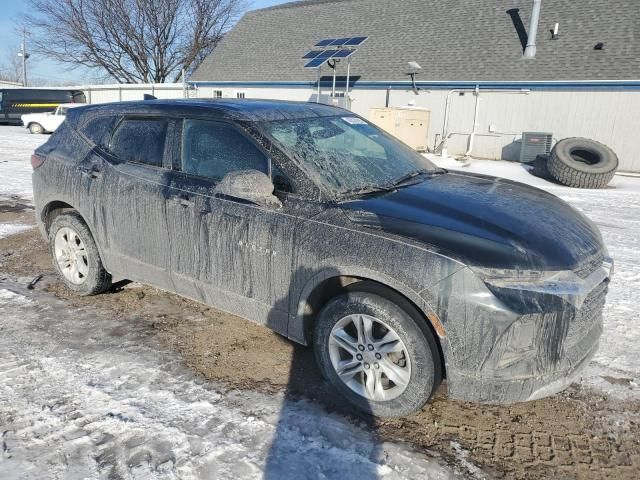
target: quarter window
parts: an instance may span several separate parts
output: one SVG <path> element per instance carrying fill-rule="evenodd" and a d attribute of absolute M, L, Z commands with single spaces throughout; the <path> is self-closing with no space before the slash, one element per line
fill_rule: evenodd
<path fill-rule="evenodd" d="M 123 160 L 130 162 L 142 163 L 159 167 L 163 166 L 163 158 L 168 122 L 166 119 L 125 119 L 119 126 L 114 134 L 110 143 L 110 150 L 114 155 Z"/>
<path fill-rule="evenodd" d="M 228 173 L 233 171 L 253 169 L 268 174 L 268 161 L 265 155 L 248 139 L 232 126 L 214 122 L 194 120 L 185 120 L 184 127 L 182 153 L 182 171 L 199 176 L 220 180 Z"/>
<path fill-rule="evenodd" d="M 95 117 L 89 120 L 81 127 L 80 131 L 90 140 L 96 145 L 102 147 L 107 147 L 109 136 L 116 122 L 117 118 L 116 116 L 101 116 L 99 117 Z"/>

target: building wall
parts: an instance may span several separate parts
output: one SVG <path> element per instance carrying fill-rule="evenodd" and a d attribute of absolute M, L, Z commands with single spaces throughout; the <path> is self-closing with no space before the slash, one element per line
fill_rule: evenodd
<path fill-rule="evenodd" d="M 587 137 L 601 142 L 611 147 L 620 158 L 620 171 L 640 172 L 640 142 L 638 135 L 640 128 L 640 91 L 628 90 L 533 90 L 522 94 L 519 90 L 512 92 L 480 90 L 477 132 L 471 155 L 482 158 L 518 160 L 521 134 L 526 131 L 552 132 L 555 141 L 569 137 Z M 431 121 L 428 137 L 428 145 L 432 147 L 441 140 L 448 89 L 421 90 L 417 96 L 412 90 L 398 88 L 390 91 L 390 106 L 405 106 L 412 102 L 417 106 L 431 110 Z M 475 96 L 472 91 L 465 91 L 464 95 L 452 94 L 450 98 L 449 130 L 453 135 L 448 139 L 447 147 L 450 154 L 464 154 L 468 148 L 469 135 L 473 129 L 475 104 Z M 237 91 L 245 92 L 247 98 L 262 98 L 307 101 L 316 101 L 316 90 L 309 87 L 269 87 L 199 86 L 196 94 L 200 97 L 212 97 L 215 90 L 223 90 L 223 97 L 235 97 Z M 386 89 L 355 89 L 350 92 L 352 111 L 368 119 L 370 108 L 385 106 Z M 322 88 L 321 101 L 328 103 L 329 89 Z"/>
<path fill-rule="evenodd" d="M 640 90 L 532 90 L 527 93 L 480 90 L 477 132 L 471 154 L 481 158 L 518 160 L 522 131 L 552 132 L 555 141 L 564 138 L 578 136 L 591 138 L 609 146 L 619 155 L 621 171 L 640 172 L 640 114 Z M 309 87 L 270 87 L 200 85 L 186 92 L 191 97 L 209 98 L 217 96 L 220 90 L 224 98 L 236 98 L 239 92 L 249 98 L 258 98 L 300 101 L 316 101 L 316 89 Z M 410 89 L 400 87 L 390 90 L 390 106 L 405 106 L 412 102 L 417 106 L 431 110 L 431 121 L 427 144 L 432 148 L 441 141 L 448 89 L 421 89 L 418 96 Z M 184 98 L 183 84 L 148 84 L 144 85 L 102 85 L 75 87 L 85 91 L 88 102 L 96 103 L 142 99 L 145 93 L 161 98 Z M 447 142 L 448 153 L 460 155 L 468 151 L 469 133 L 473 130 L 475 103 L 475 95 L 468 89 L 463 95 L 451 94 L 448 132 L 452 133 Z M 368 119 L 370 108 L 385 106 L 387 90 L 356 88 L 350 92 L 352 111 Z M 321 88 L 321 102 L 329 103 L 330 88 Z M 343 107 L 344 99 L 338 99 Z"/>

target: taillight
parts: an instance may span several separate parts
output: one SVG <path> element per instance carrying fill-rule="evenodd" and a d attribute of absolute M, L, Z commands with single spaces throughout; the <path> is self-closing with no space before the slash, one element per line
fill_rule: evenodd
<path fill-rule="evenodd" d="M 34 153 L 31 157 L 31 163 L 32 167 L 34 170 L 39 167 L 43 164 L 46 158 L 46 157 Z"/>

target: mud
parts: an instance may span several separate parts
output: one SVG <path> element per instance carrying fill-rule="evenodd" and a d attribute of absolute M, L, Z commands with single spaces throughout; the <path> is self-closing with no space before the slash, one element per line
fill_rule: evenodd
<path fill-rule="evenodd" d="M 404 419 L 376 421 L 373 425 L 384 439 L 406 441 L 421 449 L 439 453 L 449 461 L 457 464 L 470 461 L 497 478 L 536 479 L 557 478 L 599 479 L 603 478 L 636 479 L 640 470 L 640 400 L 618 400 L 574 384 L 566 392 L 547 399 L 504 407 L 470 404 L 447 399 L 443 385 L 431 403 L 420 412 Z M 155 340 L 179 354 L 186 365 L 206 378 L 222 381 L 233 387 L 269 392 L 286 391 L 288 395 L 308 397 L 320 401 L 326 409 L 352 415 L 335 397 L 316 369 L 312 351 L 291 342 L 265 328 L 209 307 L 145 286 L 120 282 L 109 293 L 94 297 L 77 297 L 66 290 L 55 278 L 47 249 L 37 230 L 35 229 L 0 240 L 0 270 L 23 278 L 25 282 L 39 274 L 46 274 L 36 288 L 47 288 L 74 307 L 93 305 L 123 317 L 150 319 Z M 4 221 L 16 221 L 18 215 L 30 215 L 27 209 L 2 213 Z"/>

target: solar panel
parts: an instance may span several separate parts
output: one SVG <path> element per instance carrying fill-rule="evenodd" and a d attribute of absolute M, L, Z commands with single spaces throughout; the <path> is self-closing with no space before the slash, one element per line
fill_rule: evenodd
<path fill-rule="evenodd" d="M 335 52 L 334 50 L 323 50 L 325 51 L 320 51 L 318 56 L 314 58 L 323 58 L 327 59 L 331 57 Z"/>
<path fill-rule="evenodd" d="M 356 50 L 346 49 L 342 49 L 337 51 L 330 57 L 333 58 L 347 58 L 352 55 L 355 51 Z"/>
<path fill-rule="evenodd" d="M 322 51 L 316 50 L 312 51 L 310 51 L 305 54 L 302 58 L 305 59 L 309 59 L 316 58 L 320 53 L 321 55 Z"/>
<path fill-rule="evenodd" d="M 349 37 L 345 38 L 340 38 L 335 40 L 329 44 L 329 46 L 336 47 L 346 45 L 349 40 L 350 42 L 351 38 Z"/>
<path fill-rule="evenodd" d="M 332 58 L 337 60 L 342 59 L 349 58 L 352 54 L 356 52 L 356 48 L 366 41 L 369 38 L 365 36 L 359 36 L 357 37 L 347 37 L 321 40 L 315 44 L 314 48 L 318 50 L 312 50 L 306 53 L 302 58 L 310 60 L 305 66 L 305 68 L 317 68 L 322 66 L 328 59 Z"/>
<path fill-rule="evenodd" d="M 321 57 L 323 58 L 317 58 L 313 59 L 307 63 L 304 67 L 305 68 L 317 68 L 321 66 L 329 59 L 325 57 Z"/>
<path fill-rule="evenodd" d="M 357 37 L 353 37 L 347 41 L 344 45 L 347 46 L 358 46 L 365 42 L 368 38 L 369 37 L 364 36 L 361 36 Z"/>
<path fill-rule="evenodd" d="M 323 47 L 327 46 L 332 43 L 336 39 L 324 39 L 315 44 L 315 47 Z"/>

